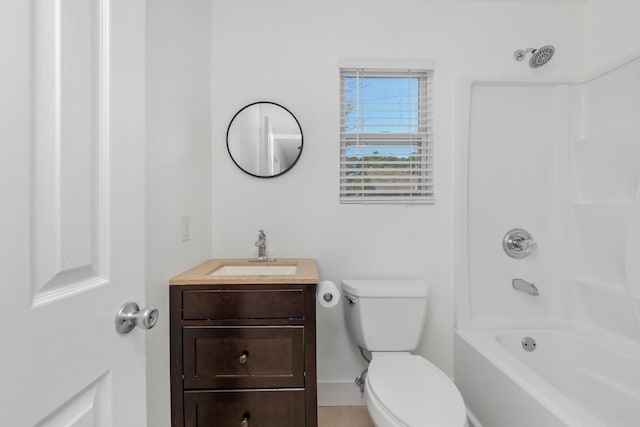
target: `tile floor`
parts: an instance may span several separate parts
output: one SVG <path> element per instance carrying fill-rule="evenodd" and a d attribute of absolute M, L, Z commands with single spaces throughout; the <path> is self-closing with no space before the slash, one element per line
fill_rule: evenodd
<path fill-rule="evenodd" d="M 365 405 L 364 406 L 322 406 L 318 408 L 318 427 L 374 427 Z"/>

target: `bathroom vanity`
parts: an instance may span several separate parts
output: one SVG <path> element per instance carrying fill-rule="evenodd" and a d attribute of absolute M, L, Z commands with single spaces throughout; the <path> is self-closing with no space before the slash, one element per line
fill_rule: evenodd
<path fill-rule="evenodd" d="M 316 259 L 279 259 L 274 262 L 253 262 L 237 259 L 213 259 L 170 279 L 170 360 L 172 427 L 216 426 L 261 427 L 317 427 L 316 334 L 315 293 L 318 280 Z"/>

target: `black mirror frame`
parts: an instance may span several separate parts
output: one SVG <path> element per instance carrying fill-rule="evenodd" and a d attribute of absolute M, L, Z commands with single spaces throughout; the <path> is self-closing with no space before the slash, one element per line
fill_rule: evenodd
<path fill-rule="evenodd" d="M 257 178 L 268 179 L 280 176 L 290 171 L 296 164 L 300 158 L 303 150 L 304 142 L 304 137 L 301 125 L 297 118 L 290 110 L 283 106 L 274 102 L 268 101 L 257 101 L 244 106 L 233 116 L 228 125 L 226 135 L 226 145 L 228 153 L 233 162 L 240 170 L 249 175 Z M 234 120 L 241 112 L 250 107 L 257 104 L 270 104 L 281 108 L 288 112 L 293 118 L 298 126 L 300 133 L 301 140 L 300 141 L 299 153 L 293 163 L 285 170 L 275 175 L 265 176 L 257 175 L 246 170 L 238 164 L 232 155 L 229 145 L 229 133 Z"/>

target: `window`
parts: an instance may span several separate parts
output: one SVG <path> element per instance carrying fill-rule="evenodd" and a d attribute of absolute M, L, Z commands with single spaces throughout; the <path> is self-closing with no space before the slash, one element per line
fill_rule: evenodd
<path fill-rule="evenodd" d="M 415 71 L 404 71 L 352 68 L 341 68 L 341 115 L 340 170 L 340 203 L 432 203 L 434 199 L 432 153 L 431 89 L 433 76 L 433 70 Z"/>

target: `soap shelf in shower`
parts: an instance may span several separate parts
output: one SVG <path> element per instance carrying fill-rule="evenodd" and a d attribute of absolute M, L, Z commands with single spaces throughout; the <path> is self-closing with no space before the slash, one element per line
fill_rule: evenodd
<path fill-rule="evenodd" d="M 596 281 L 592 279 L 583 277 L 577 277 L 575 280 L 577 287 L 585 287 L 596 288 L 602 290 L 626 295 L 628 293 L 626 287 L 624 283 L 615 283 Z"/>

